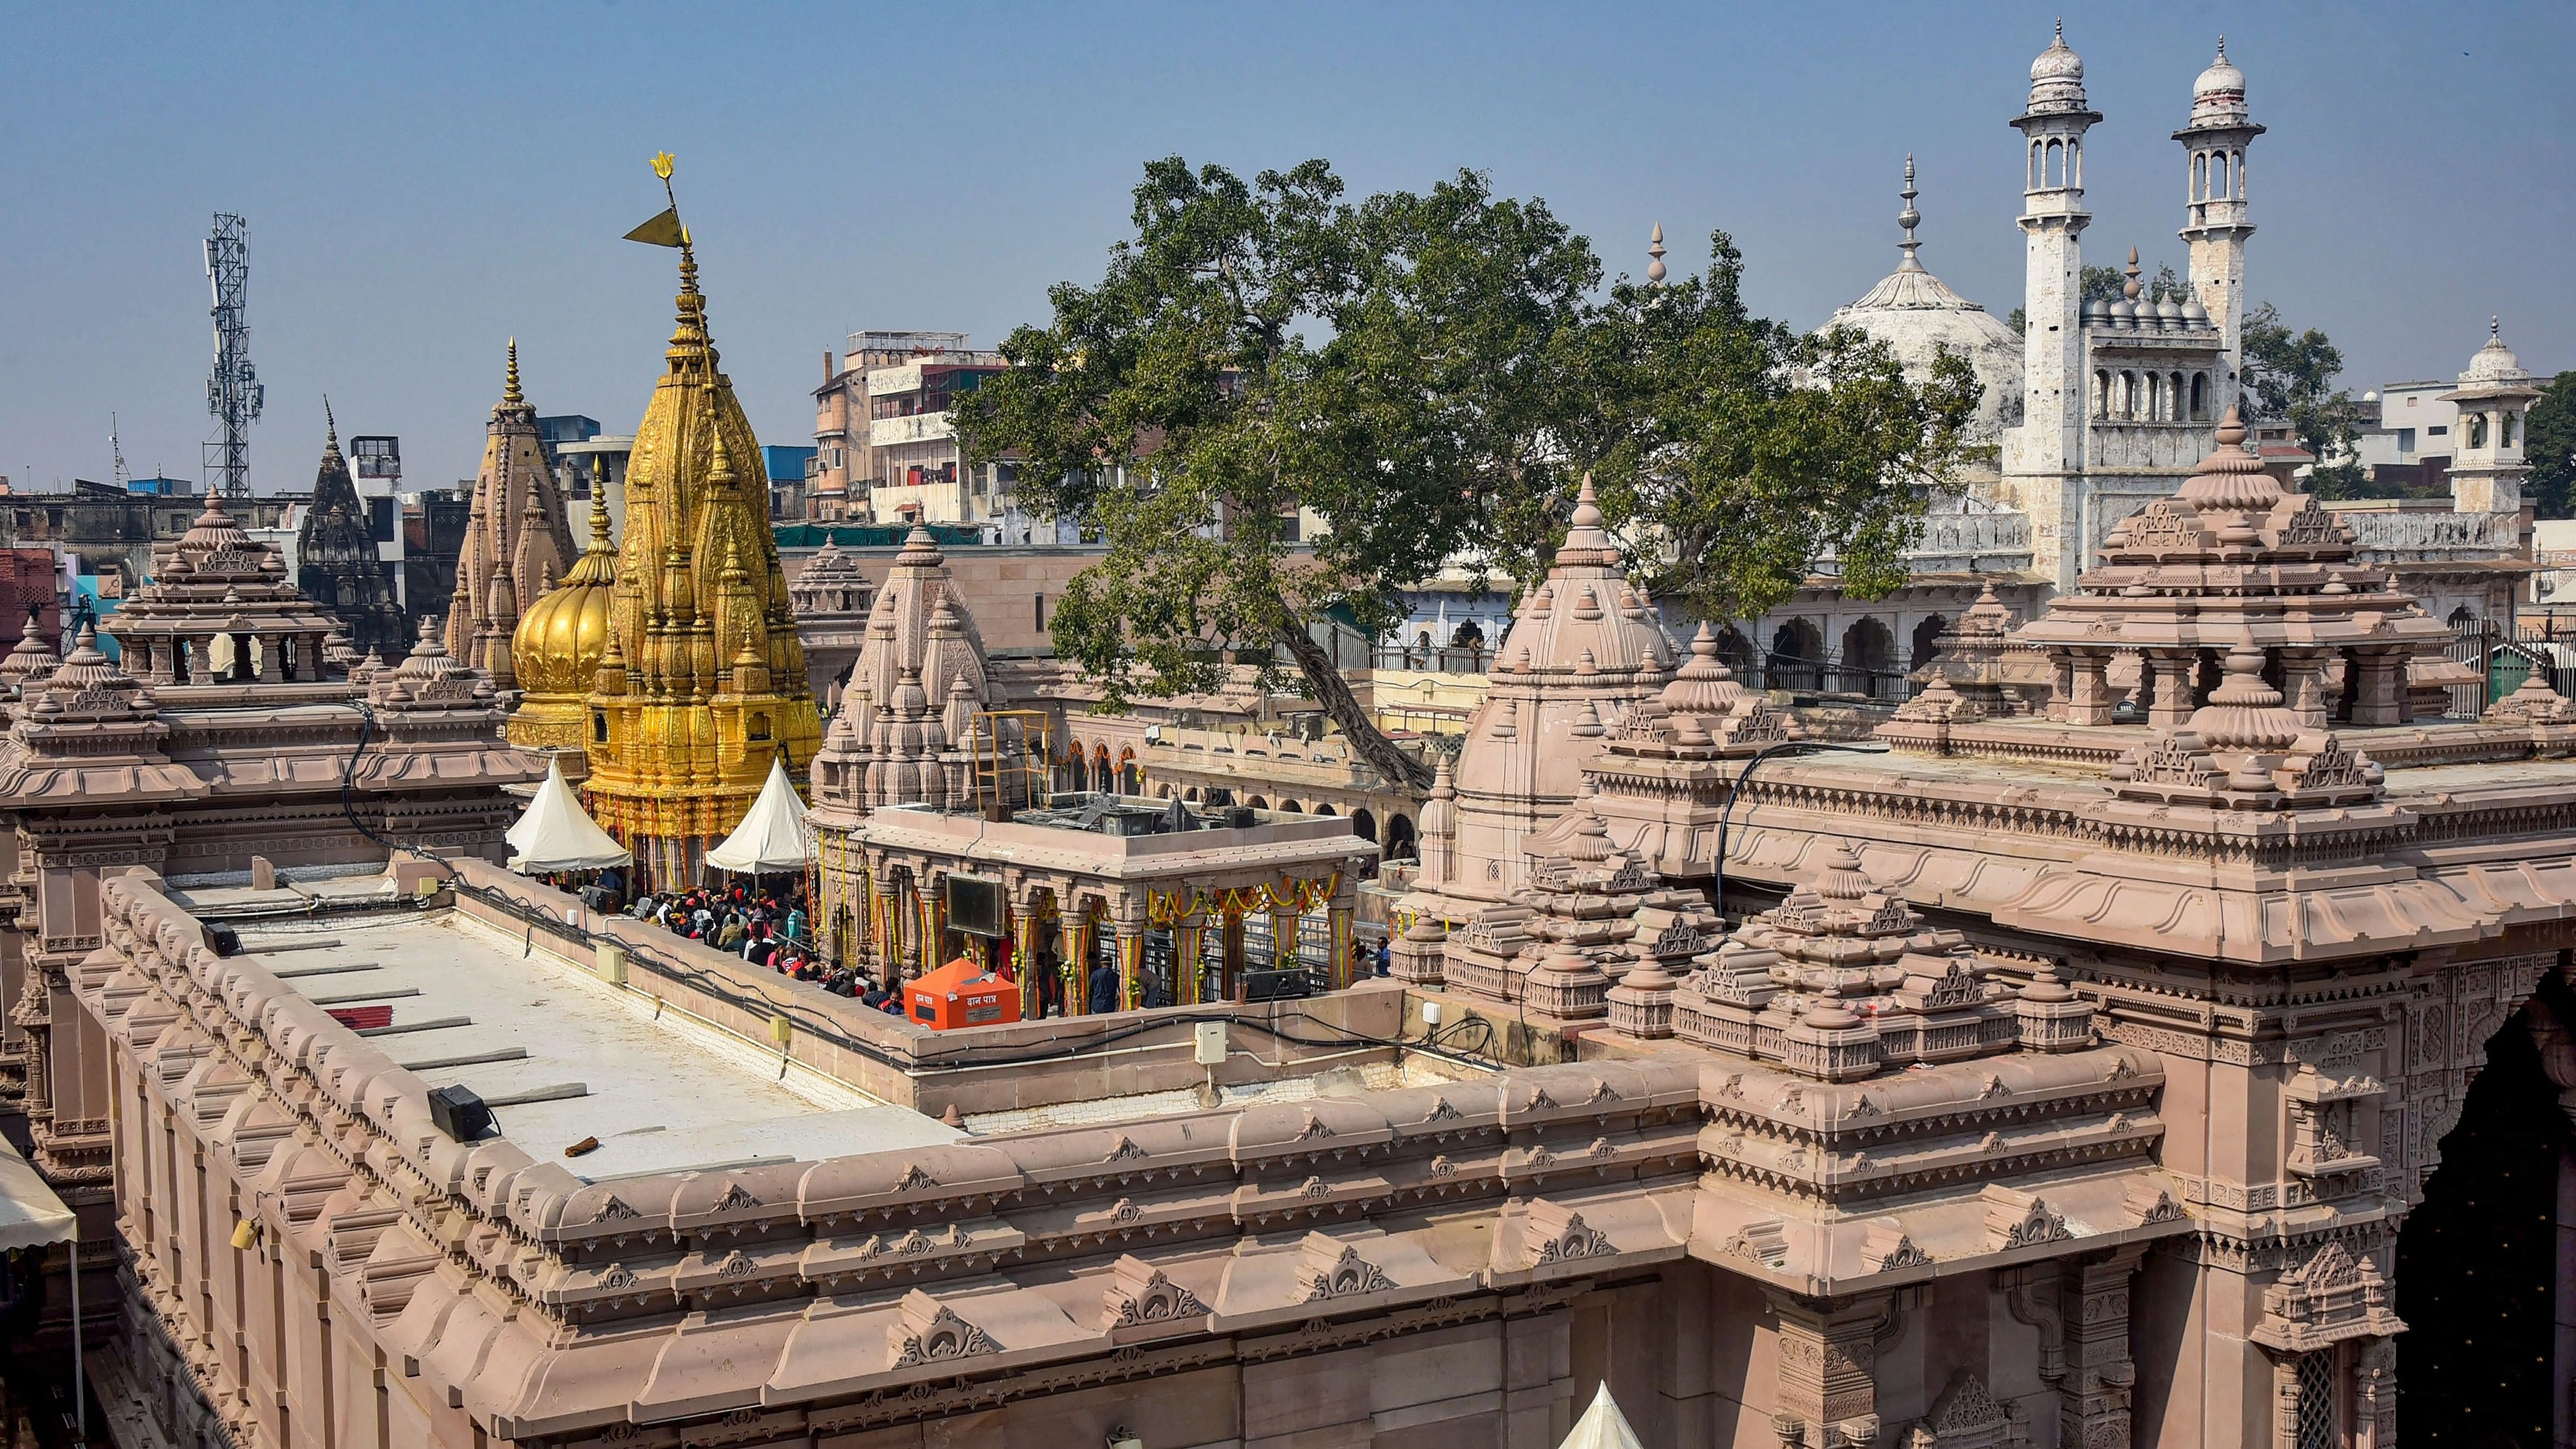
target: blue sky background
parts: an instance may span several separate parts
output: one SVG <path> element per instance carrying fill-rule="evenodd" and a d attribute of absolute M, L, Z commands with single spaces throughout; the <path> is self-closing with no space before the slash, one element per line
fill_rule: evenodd
<path fill-rule="evenodd" d="M 1504 193 L 1542 196 L 1617 268 L 1640 270 L 1651 222 L 1695 270 L 1712 226 L 1738 236 L 1757 308 L 1810 327 L 1893 266 L 1902 156 L 1918 154 L 1926 265 L 2000 315 L 2020 299 L 2017 113 L 2054 5 L 790 5 L 66 6 L 9 2 L 0 25 L 0 470 L 23 486 L 108 477 L 111 409 L 132 471 L 196 477 L 211 343 L 199 240 L 217 208 L 249 217 L 253 345 L 269 404 L 251 444 L 256 489 L 309 486 L 328 391 L 346 432 L 400 433 L 412 482 L 470 477 L 514 333 L 533 402 L 629 432 L 644 406 L 670 323 L 673 254 L 618 240 L 662 204 L 645 158 L 673 150 L 725 362 L 764 441 L 808 442 L 823 353 L 856 327 L 962 328 L 984 344 L 1043 312 L 1049 283 L 1095 279 L 1143 160 L 1173 152 L 1250 171 L 1326 156 L 1358 191 L 1426 185 L 1460 166 L 1487 170 Z M 2101 123 L 2089 144 L 2090 258 L 2182 262 L 2183 124 L 2192 82 L 2223 30 L 2267 134 L 2253 148 L 2250 292 L 2343 345 L 2355 388 L 2458 371 L 2495 314 L 2535 370 L 2576 365 L 2576 86 L 2576 6 L 2172 4 L 2065 11 Z"/>

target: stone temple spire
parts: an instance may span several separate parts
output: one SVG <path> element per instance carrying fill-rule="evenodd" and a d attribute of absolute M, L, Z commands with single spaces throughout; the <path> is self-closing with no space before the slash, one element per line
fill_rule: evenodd
<path fill-rule="evenodd" d="M 487 423 L 486 445 L 474 490 L 456 572 L 458 583 L 443 633 L 447 655 L 462 660 L 481 658 L 480 640 L 498 627 L 505 639 L 514 625 L 493 615 L 489 586 L 498 565 L 506 564 L 511 586 L 512 622 L 529 614 L 547 583 L 564 578 L 576 556 L 565 506 L 547 464 L 534 409 L 524 394 L 514 337 L 507 348 L 504 390 Z"/>

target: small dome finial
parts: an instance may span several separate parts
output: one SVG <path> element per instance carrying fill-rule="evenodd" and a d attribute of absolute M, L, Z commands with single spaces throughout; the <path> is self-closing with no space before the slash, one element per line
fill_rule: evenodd
<path fill-rule="evenodd" d="M 2129 250 L 2126 271 L 2126 280 L 2123 290 L 2125 298 L 2132 303 L 2136 303 L 2142 295 L 2141 272 L 2138 249 L 2133 245 Z"/>
<path fill-rule="evenodd" d="M 2491 315 L 2490 324 L 2490 338 L 2500 340 L 2500 315 Z"/>
<path fill-rule="evenodd" d="M 508 340 L 504 401 L 506 405 L 523 405 L 525 401 L 521 386 L 515 339 L 514 335 Z"/>
<path fill-rule="evenodd" d="M 2226 61 L 2225 42 L 2223 34 L 2218 37 L 2216 51 L 2216 59 L 2221 62 Z"/>
<path fill-rule="evenodd" d="M 1648 252 L 1651 259 L 1645 273 L 1650 284 L 1661 285 L 1666 279 L 1668 272 L 1663 258 L 1666 253 L 1661 226 L 1658 222 L 1653 225 Z"/>
<path fill-rule="evenodd" d="M 1902 255 L 1900 270 L 1921 270 L 1916 253 L 1921 243 L 1914 233 L 1922 218 L 1915 203 L 1919 193 L 1916 184 L 1915 157 L 1909 152 L 1905 159 L 1904 182 L 1900 195 L 1905 204 L 1898 218 L 1905 235 L 1900 244 Z"/>

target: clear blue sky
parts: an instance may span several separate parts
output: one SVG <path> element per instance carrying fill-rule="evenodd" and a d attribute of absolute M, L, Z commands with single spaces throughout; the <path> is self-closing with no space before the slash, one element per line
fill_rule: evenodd
<path fill-rule="evenodd" d="M 412 481 L 470 477 L 514 333 L 533 402 L 629 432 L 644 407 L 670 321 L 671 253 L 618 240 L 662 204 L 645 158 L 674 151 L 724 360 L 764 441 L 807 442 L 822 356 L 856 327 L 963 328 L 985 343 L 1043 312 L 1050 282 L 1095 279 L 1143 159 L 1175 152 L 1247 171 L 1326 156 L 1360 193 L 1482 168 L 1504 192 L 1543 197 L 1618 268 L 1637 269 L 1653 221 L 1694 269 L 1713 226 L 1738 236 L 1761 310 L 1810 327 L 1892 266 L 1901 157 L 1918 154 L 1927 265 L 2000 315 L 2020 296 L 2016 114 L 2054 5 L 973 5 L 858 7 L 625 3 L 415 7 L 53 6 L 9 0 L 0 18 L 0 471 L 35 486 L 108 474 L 111 409 L 133 471 L 197 476 L 211 344 L 198 239 L 217 208 L 249 217 L 253 346 L 269 402 L 251 448 L 257 489 L 309 486 L 329 392 L 344 430 L 401 434 Z M 2254 147 L 2250 291 L 2343 345 L 2354 387 L 2458 371 L 2496 312 L 2530 366 L 2576 366 L 2576 87 L 2576 6 L 2213 5 L 2067 10 L 2100 125 L 2089 148 L 2090 258 L 2178 262 L 2188 88 L 2223 31 L 2268 133 Z"/>

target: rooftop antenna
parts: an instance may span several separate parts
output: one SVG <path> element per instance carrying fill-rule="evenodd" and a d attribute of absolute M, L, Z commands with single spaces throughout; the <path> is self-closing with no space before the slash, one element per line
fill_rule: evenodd
<path fill-rule="evenodd" d="M 116 416 L 112 410 L 111 417 L 112 476 L 117 487 L 121 490 L 128 484 L 128 470 L 122 454 Z"/>
<path fill-rule="evenodd" d="M 202 462 L 212 491 L 230 497 L 248 496 L 247 431 L 261 413 L 264 393 L 249 354 L 246 314 L 246 222 L 236 214 L 216 213 L 205 244 L 206 269 L 212 289 L 216 360 L 208 385 L 208 409 L 221 428 L 221 439 L 204 443 Z"/>

